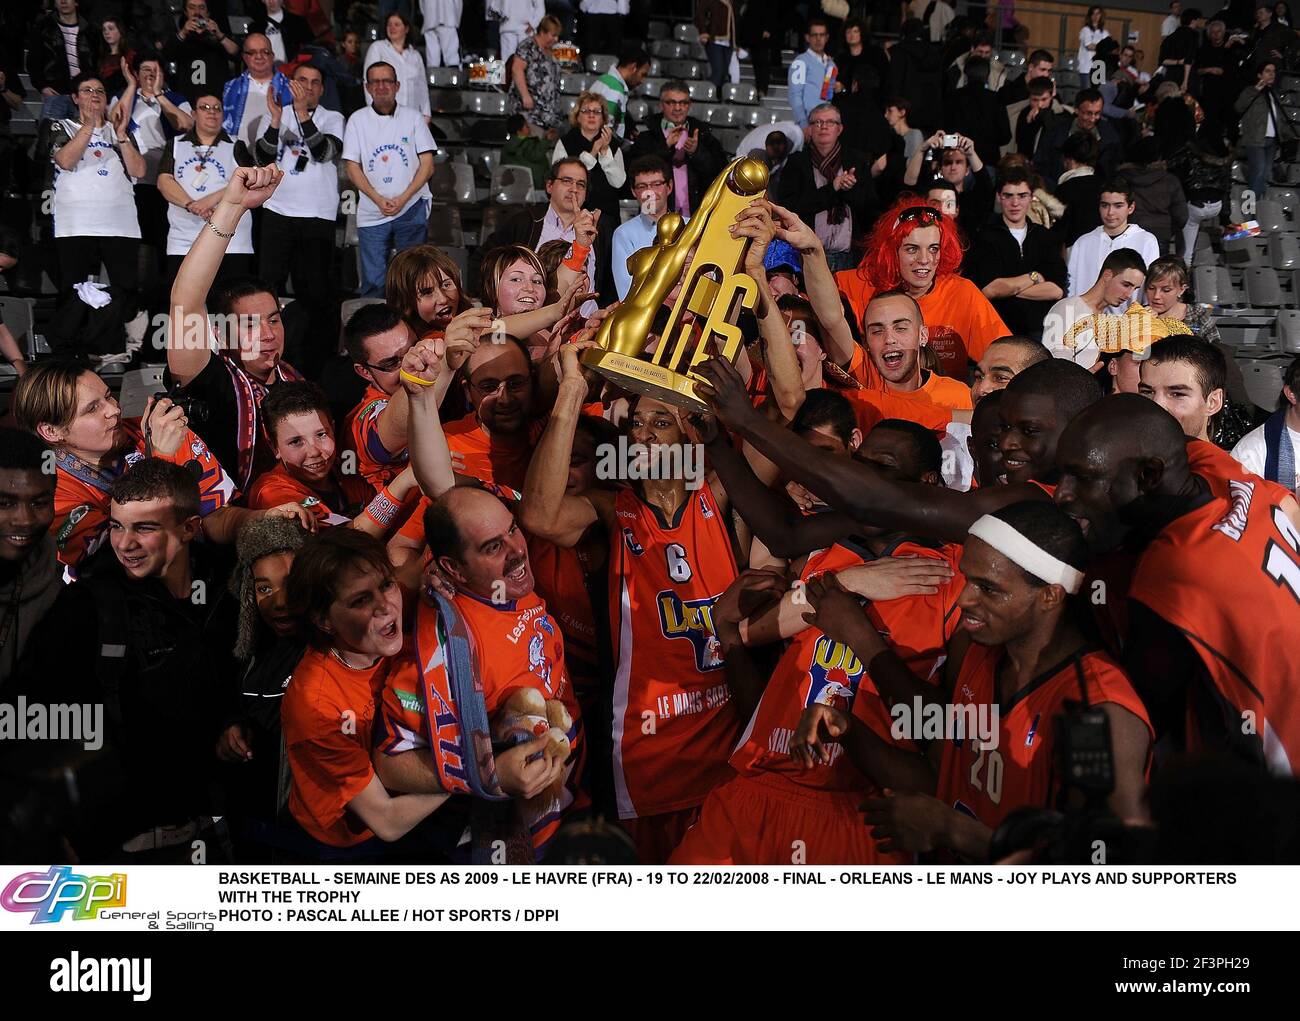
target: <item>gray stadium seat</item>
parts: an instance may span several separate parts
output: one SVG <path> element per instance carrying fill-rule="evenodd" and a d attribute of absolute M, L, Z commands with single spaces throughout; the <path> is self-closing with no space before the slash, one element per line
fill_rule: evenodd
<path fill-rule="evenodd" d="M 1289 354 L 1300 354 L 1300 310 L 1292 309 L 1283 309 L 1278 312 L 1276 324 L 1279 342 L 1283 351 Z"/>
<path fill-rule="evenodd" d="M 617 60 L 616 56 L 609 54 L 591 54 L 586 57 L 585 66 L 587 70 L 593 74 L 598 75 L 606 73 Z"/>
<path fill-rule="evenodd" d="M 1204 303 L 1217 306 L 1227 304 L 1223 299 L 1220 289 L 1218 266 L 1210 265 L 1197 265 L 1192 267 L 1192 288 L 1197 300 Z"/>
<path fill-rule="evenodd" d="M 595 79 L 594 75 L 561 75 L 560 94 L 569 95 L 577 95 L 587 90 Z"/>
<path fill-rule="evenodd" d="M 452 203 L 436 201 L 430 204 L 430 211 L 427 223 L 427 241 L 441 247 L 464 247 L 464 237 L 459 205 Z"/>
<path fill-rule="evenodd" d="M 166 388 L 163 378 L 166 364 L 142 365 L 141 367 L 124 373 L 118 401 L 123 417 L 134 418 L 143 415 L 149 397 Z"/>
<path fill-rule="evenodd" d="M 679 60 L 685 58 L 691 49 L 687 44 L 672 40 L 661 40 L 653 43 L 651 47 L 651 54 L 664 60 Z"/>
<path fill-rule="evenodd" d="M 691 81 L 687 83 L 688 85 L 688 93 L 693 101 L 702 102 L 712 102 L 717 99 L 716 90 L 712 82 L 704 81 Z"/>
<path fill-rule="evenodd" d="M 1280 204 L 1262 197 L 1257 203 L 1254 219 L 1258 222 L 1263 232 L 1272 234 L 1286 229 L 1287 223 L 1286 215 Z"/>
<path fill-rule="evenodd" d="M 454 175 L 456 200 L 463 204 L 473 203 L 475 199 L 474 169 L 467 164 L 453 162 L 445 165 L 450 166 Z"/>
<path fill-rule="evenodd" d="M 1300 236 L 1293 233 L 1277 233 L 1270 237 L 1270 247 L 1271 265 L 1278 270 L 1291 270 L 1300 269 Z"/>
<path fill-rule="evenodd" d="M 497 230 L 501 223 L 527 208 L 524 204 L 512 205 L 505 205 L 490 203 L 483 208 L 483 216 L 480 231 L 480 247 L 485 246 L 489 237 Z"/>
<path fill-rule="evenodd" d="M 1265 308 L 1277 308 L 1284 304 L 1283 294 L 1275 270 L 1271 267 L 1259 267 L 1253 266 L 1245 269 L 1245 280 L 1247 300 L 1252 307 Z"/>
<path fill-rule="evenodd" d="M 246 16 L 231 15 L 228 19 L 231 34 L 238 37 L 246 35 L 248 33 L 251 22 L 251 18 Z"/>
<path fill-rule="evenodd" d="M 528 168 L 515 165 L 502 165 L 495 168 L 491 176 L 489 188 L 489 201 L 504 204 L 526 203 L 533 188 L 532 172 Z"/>
<path fill-rule="evenodd" d="M 671 33 L 671 29 L 667 22 L 655 20 L 649 23 L 647 38 L 651 41 L 661 40 L 670 38 Z"/>
<path fill-rule="evenodd" d="M 491 116 L 500 117 L 506 115 L 506 102 L 507 98 L 503 93 L 487 92 L 474 92 L 469 95 L 467 107 L 470 112 L 483 116 Z"/>
<path fill-rule="evenodd" d="M 753 83 L 728 83 L 723 85 L 722 98 L 724 102 L 738 104 L 751 105 L 757 102 L 757 91 Z"/>
<path fill-rule="evenodd" d="M 1269 188 L 1266 194 L 1266 198 L 1277 203 L 1287 215 L 1288 220 L 1294 222 L 1300 210 L 1300 190 L 1289 187 L 1274 187 Z"/>
<path fill-rule="evenodd" d="M 674 24 L 673 31 L 673 37 L 676 41 L 689 44 L 698 43 L 700 35 L 699 30 L 693 23 L 685 22 Z"/>
<path fill-rule="evenodd" d="M 629 99 L 627 107 L 627 116 L 636 121 L 644 121 L 650 109 L 650 105 L 645 99 Z"/>
<path fill-rule="evenodd" d="M 705 69 L 701 67 L 699 62 L 692 60 L 670 60 L 668 64 L 669 73 L 674 77 L 689 81 L 698 80 L 705 77 Z"/>
<path fill-rule="evenodd" d="M 644 97 L 651 98 L 657 97 L 661 87 L 667 79 L 656 76 L 654 77 L 649 77 L 643 81 L 634 94 Z"/>
<path fill-rule="evenodd" d="M 1234 284 L 1231 272 L 1227 266 L 1215 267 L 1218 275 L 1218 292 L 1220 296 L 1220 303 L 1227 306 L 1240 306 L 1245 304 L 1245 300 L 1240 291 Z"/>
<path fill-rule="evenodd" d="M 1263 410 L 1271 412 L 1275 410 L 1278 397 L 1282 389 L 1284 371 L 1290 360 L 1289 356 L 1253 359 L 1237 359 L 1247 393 L 1253 403 Z"/>
<path fill-rule="evenodd" d="M 0 296 L 0 312 L 3 316 L 3 322 L 9 329 L 19 347 L 26 355 L 29 360 L 39 353 L 34 329 L 35 317 L 35 299 L 26 297 Z"/>
<path fill-rule="evenodd" d="M 445 88 L 462 88 L 468 86 L 467 74 L 462 68 L 445 67 L 429 68 L 429 84 L 434 87 Z"/>

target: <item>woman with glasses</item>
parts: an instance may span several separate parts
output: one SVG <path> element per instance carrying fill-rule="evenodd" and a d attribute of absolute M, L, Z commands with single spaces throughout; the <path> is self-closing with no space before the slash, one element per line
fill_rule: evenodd
<path fill-rule="evenodd" d="M 44 121 L 37 150 L 54 162 L 53 191 L 54 238 L 60 265 L 61 304 L 72 298 L 74 286 L 97 274 L 102 263 L 108 270 L 108 280 L 122 304 L 124 323 L 135 317 L 138 285 L 137 256 L 141 234 L 134 198 L 134 181 L 146 176 L 146 164 L 124 122 L 112 126 L 107 119 L 107 94 L 102 80 L 89 76 L 79 83 L 73 96 L 78 112 L 78 117 Z"/>
<path fill-rule="evenodd" d="M 571 129 L 557 141 L 551 159 L 552 164 L 562 159 L 577 158 L 586 166 L 588 173 L 588 189 L 584 208 L 601 211 L 604 215 L 616 218 L 619 214 L 619 193 L 627 179 L 621 140 L 613 133 L 606 103 L 594 92 L 582 92 L 569 118 Z"/>
<path fill-rule="evenodd" d="M 197 96 L 193 129 L 173 139 L 164 153 L 158 172 L 158 190 L 168 202 L 167 268 L 164 294 L 169 291 L 183 260 L 201 231 L 207 227 L 237 166 L 253 166 L 254 161 L 246 146 L 231 139 L 222 126 L 223 104 L 214 92 Z M 250 275 L 253 250 L 252 217 L 242 217 L 215 276 L 214 286 L 232 278 Z"/>
<path fill-rule="evenodd" d="M 431 108 L 424 60 L 417 50 L 409 43 L 411 24 L 404 14 L 395 11 L 388 15 L 385 21 L 386 38 L 373 43 L 366 53 L 364 68 L 368 70 L 376 62 L 386 62 L 394 68 L 399 84 L 397 99 L 399 105 L 410 107 L 424 116 L 427 124 L 430 118 Z"/>
<path fill-rule="evenodd" d="M 520 43 L 516 51 L 507 62 L 510 89 L 508 93 L 508 112 L 520 114 L 549 138 L 555 138 L 563 123 L 559 105 L 560 68 L 551 51 L 562 30 L 558 18 L 548 15 L 540 19 L 533 36 Z"/>

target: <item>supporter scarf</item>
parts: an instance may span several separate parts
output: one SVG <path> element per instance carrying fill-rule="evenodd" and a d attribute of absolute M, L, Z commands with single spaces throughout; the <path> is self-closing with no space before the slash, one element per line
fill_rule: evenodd
<path fill-rule="evenodd" d="M 471 860 L 476 864 L 535 864 L 536 860 L 529 829 L 523 824 L 517 805 L 498 787 L 488 718 L 476 651 L 465 623 L 452 602 L 434 590 L 435 611 L 421 607 L 417 614 L 415 653 L 426 711 L 427 738 L 441 787 L 449 793 L 470 795 Z"/>
<path fill-rule="evenodd" d="M 260 397 L 265 394 L 266 386 L 255 379 L 223 355 L 221 359 L 231 377 L 236 403 L 237 449 L 239 462 L 236 467 L 238 473 L 236 481 L 241 492 L 246 492 L 252 480 L 258 429 Z M 274 370 L 277 381 L 301 381 L 304 377 L 288 364 L 280 361 Z"/>
<path fill-rule="evenodd" d="M 842 150 L 838 141 L 825 157 L 818 157 L 816 150 L 810 147 L 809 155 L 819 173 L 826 179 L 828 184 L 833 184 L 835 178 L 841 169 Z M 827 224 L 835 225 L 843 223 L 847 210 L 842 191 L 834 192 L 835 202 L 827 211 Z"/>
<path fill-rule="evenodd" d="M 1264 475 L 1266 479 L 1279 483 L 1289 490 L 1295 491 L 1296 483 L 1296 469 L 1294 449 L 1287 431 L 1286 420 L 1288 408 L 1284 407 L 1271 415 L 1264 425 L 1264 436 L 1266 444 Z"/>
<path fill-rule="evenodd" d="M 243 116 L 248 94 L 250 78 L 248 71 L 226 83 L 222 98 L 224 108 L 223 129 L 233 138 L 237 136 Z M 292 96 L 287 77 L 278 69 L 273 75 L 271 87 L 282 106 L 287 107 L 292 106 Z"/>

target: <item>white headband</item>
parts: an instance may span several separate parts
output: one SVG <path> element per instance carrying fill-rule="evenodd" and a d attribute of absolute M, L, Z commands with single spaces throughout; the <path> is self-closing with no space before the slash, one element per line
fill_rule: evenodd
<path fill-rule="evenodd" d="M 1059 585 L 1072 595 L 1077 593 L 1082 586 L 1084 574 L 1050 554 L 1029 540 L 1008 523 L 987 513 L 970 526 L 969 535 L 980 539 L 1032 575 L 1049 584 Z"/>

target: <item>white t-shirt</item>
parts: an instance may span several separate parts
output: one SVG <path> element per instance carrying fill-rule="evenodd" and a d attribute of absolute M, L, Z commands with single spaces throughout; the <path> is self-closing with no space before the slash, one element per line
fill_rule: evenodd
<path fill-rule="evenodd" d="M 392 115 L 379 115 L 371 105 L 358 110 L 347 121 L 344 137 L 343 159 L 359 164 L 374 189 L 383 197 L 394 197 L 401 194 L 416 176 L 420 154 L 435 151 L 436 146 L 422 116 L 409 108 L 398 105 Z M 377 225 L 396 218 L 383 216 L 376 204 L 363 194 L 358 202 L 357 227 Z M 427 183 L 407 201 L 396 216 L 400 216 L 418 201 L 432 199 Z"/>
<path fill-rule="evenodd" d="M 140 238 L 141 234 L 135 207 L 133 181 L 128 175 L 117 147 L 113 126 L 104 124 L 95 132 L 76 166 L 71 170 L 64 170 L 55 163 L 52 207 L 56 239 L 83 236 Z M 66 119 L 59 122 L 69 139 L 75 137 L 82 127 L 78 120 Z"/>
<path fill-rule="evenodd" d="M 1122 233 L 1113 237 L 1107 234 L 1104 227 L 1098 227 L 1077 239 L 1070 251 L 1067 266 L 1069 278 L 1067 292 L 1068 297 L 1080 295 L 1096 283 L 1104 261 L 1115 249 L 1130 249 L 1136 252 L 1148 266 L 1163 254 L 1154 235 L 1131 222 Z M 1122 313 L 1135 300 L 1140 300 L 1142 292 L 1139 288 L 1132 300 L 1116 308 L 1117 313 Z"/>
<path fill-rule="evenodd" d="M 958 491 L 969 491 L 974 471 L 974 463 L 966 443 L 972 433 L 970 423 L 948 422 L 945 433 L 941 441 L 943 476 L 944 483 L 947 488 Z"/>
<path fill-rule="evenodd" d="M 1028 229 L 1027 224 L 1019 228 L 1007 228 L 1022 250 L 1027 235 Z"/>
<path fill-rule="evenodd" d="M 363 75 L 375 63 L 381 61 L 388 63 L 394 67 L 400 87 L 397 94 L 397 105 L 415 110 L 424 115 L 429 115 L 431 110 L 427 72 L 424 61 L 418 50 L 408 44 L 400 55 L 386 38 L 373 43 L 366 52 Z"/>
<path fill-rule="evenodd" d="M 229 183 L 237 166 L 234 142 L 223 131 L 212 146 L 199 145 L 193 131 L 172 140 L 172 163 L 163 165 L 191 199 L 202 199 L 224 189 Z M 169 202 L 168 207 L 169 226 L 166 255 L 186 255 L 206 222 L 203 218 Z M 227 249 L 227 254 L 253 254 L 252 217 L 247 215 L 241 218 Z"/>
<path fill-rule="evenodd" d="M 283 63 L 288 59 L 286 55 L 284 38 L 282 30 L 283 11 L 280 12 L 279 16 L 273 15 L 268 11 L 266 28 L 264 33 L 270 42 L 273 52 L 273 58 L 276 65 Z"/>
<path fill-rule="evenodd" d="M 277 164 L 285 174 L 272 197 L 267 201 L 266 208 L 282 216 L 319 218 L 333 221 L 337 218 L 339 198 L 337 160 L 321 163 L 314 160 L 308 148 L 302 141 L 296 114 L 290 106 L 283 113 L 278 139 L 279 143 Z M 345 129 L 343 116 L 338 112 L 318 106 L 311 116 L 311 122 L 321 134 L 333 135 L 342 141 Z M 297 168 L 305 157 L 306 163 L 300 172 Z"/>
<path fill-rule="evenodd" d="M 1246 470 L 1262 477 L 1264 472 L 1267 449 L 1264 424 L 1245 434 L 1231 452 L 1231 455 L 1240 462 Z M 1300 432 L 1287 425 L 1287 431 L 1294 453 L 1294 462 L 1297 468 L 1297 477 L 1287 482 L 1283 480 L 1282 484 L 1286 485 L 1294 492 L 1300 492 Z"/>
<path fill-rule="evenodd" d="M 1064 340 L 1066 334 L 1079 320 L 1094 314 L 1092 307 L 1080 296 L 1060 298 L 1051 308 L 1044 319 L 1042 342 L 1053 357 L 1074 361 L 1085 368 L 1090 368 L 1100 359 L 1100 352 L 1091 331 L 1084 332 L 1076 338 L 1075 347 L 1068 347 Z"/>
<path fill-rule="evenodd" d="M 236 140 L 242 140 L 251 149 L 254 141 L 264 129 L 263 120 L 268 115 L 267 94 L 274 79 L 269 79 L 264 82 L 258 82 L 249 76 L 248 87 L 243 115 L 236 136 Z"/>
<path fill-rule="evenodd" d="M 165 115 L 157 99 L 148 100 L 138 96 L 130 115 L 136 126 L 133 137 L 140 152 L 145 159 L 148 170 L 141 180 L 150 184 L 156 183 L 159 162 L 168 143 L 168 138 L 165 123 Z M 192 114 L 192 107 L 187 99 L 176 104 L 179 110 Z M 110 113 L 117 108 L 120 97 L 110 107 Z"/>

